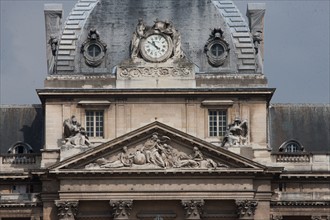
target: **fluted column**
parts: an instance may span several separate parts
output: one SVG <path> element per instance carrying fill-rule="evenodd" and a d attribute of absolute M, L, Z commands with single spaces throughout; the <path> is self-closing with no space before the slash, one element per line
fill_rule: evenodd
<path fill-rule="evenodd" d="M 201 216 L 203 211 L 204 201 L 202 200 L 182 200 L 181 202 L 186 212 L 185 218 L 186 220 L 191 219 L 201 219 Z"/>
<path fill-rule="evenodd" d="M 113 214 L 114 220 L 122 220 L 124 219 L 128 220 L 129 218 L 130 212 L 132 208 L 133 201 L 131 200 L 110 200 L 110 206 L 113 208 L 114 212 Z"/>
<path fill-rule="evenodd" d="M 254 216 L 256 208 L 258 204 L 257 201 L 249 200 L 237 200 L 236 202 L 237 208 L 237 212 L 240 220 L 241 219 L 247 219 L 251 220 L 254 219 Z"/>
<path fill-rule="evenodd" d="M 74 220 L 76 215 L 77 215 L 78 211 L 78 204 L 80 202 L 76 200 L 72 201 L 68 201 L 56 200 L 55 203 L 58 209 L 58 214 L 59 220 Z"/>

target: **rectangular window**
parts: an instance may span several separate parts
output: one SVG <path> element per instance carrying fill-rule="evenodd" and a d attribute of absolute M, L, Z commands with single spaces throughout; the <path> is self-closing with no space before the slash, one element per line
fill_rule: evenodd
<path fill-rule="evenodd" d="M 95 111 L 93 110 L 90 110 L 86 111 L 86 133 L 88 137 L 103 137 L 104 135 L 104 111 L 100 110 Z"/>
<path fill-rule="evenodd" d="M 225 135 L 227 128 L 227 110 L 209 110 L 208 118 L 209 124 L 209 136 L 219 136 L 223 137 Z"/>

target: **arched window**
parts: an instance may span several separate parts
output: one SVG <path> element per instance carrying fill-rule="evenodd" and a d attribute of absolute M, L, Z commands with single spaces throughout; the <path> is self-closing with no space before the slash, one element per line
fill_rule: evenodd
<path fill-rule="evenodd" d="M 290 140 L 285 142 L 280 146 L 279 150 L 280 152 L 291 153 L 303 152 L 304 150 L 304 148 L 298 141 L 294 140 Z"/>
<path fill-rule="evenodd" d="M 12 146 L 9 148 L 7 152 L 10 154 L 24 154 L 33 153 L 33 149 L 32 148 L 29 144 L 22 142 L 18 142 L 16 143 Z"/>

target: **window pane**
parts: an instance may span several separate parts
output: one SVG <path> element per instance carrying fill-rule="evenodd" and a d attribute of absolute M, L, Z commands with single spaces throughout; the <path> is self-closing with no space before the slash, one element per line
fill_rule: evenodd
<path fill-rule="evenodd" d="M 209 110 L 209 136 L 224 136 L 226 132 L 227 126 L 227 111 L 225 110 Z"/>
<path fill-rule="evenodd" d="M 90 137 L 103 137 L 104 116 L 104 112 L 102 111 L 86 111 L 86 127 L 87 135 Z"/>

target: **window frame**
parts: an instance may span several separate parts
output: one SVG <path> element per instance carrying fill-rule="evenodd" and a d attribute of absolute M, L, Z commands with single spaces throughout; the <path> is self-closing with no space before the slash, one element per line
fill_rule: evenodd
<path fill-rule="evenodd" d="M 207 111 L 207 125 L 208 131 L 207 136 L 211 138 L 220 137 L 218 138 L 223 138 L 225 135 L 228 128 L 228 109 L 226 108 L 208 108 Z M 211 111 L 216 112 L 216 116 L 215 114 L 216 120 L 216 131 L 211 131 L 211 127 L 210 114 Z M 219 116 L 220 116 L 219 112 L 225 113 L 226 114 L 221 114 L 222 118 L 225 117 L 225 120 L 219 120 Z M 212 135 L 211 132 L 216 133 L 216 135 Z M 221 127 L 220 125 L 221 122 Z"/>
<path fill-rule="evenodd" d="M 84 123 L 87 136 L 92 139 L 104 139 L 105 137 L 105 121 L 106 121 L 105 117 L 105 113 L 106 113 L 105 109 L 101 109 L 97 108 L 98 109 L 92 108 L 86 108 L 84 111 Z M 102 128 L 101 135 L 98 136 L 96 135 L 98 131 L 97 130 L 97 122 L 96 117 L 98 117 L 94 114 L 97 112 L 102 112 L 102 126 L 98 126 Z M 87 123 L 89 122 L 87 116 L 88 118 L 87 112 L 93 112 L 93 124 L 92 126 L 88 126 Z M 89 131 L 89 127 L 92 127 L 93 129 L 93 135 L 90 135 Z"/>
<path fill-rule="evenodd" d="M 298 154 L 304 152 L 304 147 L 296 140 L 292 140 L 294 139 L 286 141 L 284 143 L 283 142 L 279 148 L 279 151 L 283 153 L 292 154 Z M 291 147 L 294 146 L 295 148 Z M 296 150 L 293 150 L 294 149 Z"/>

